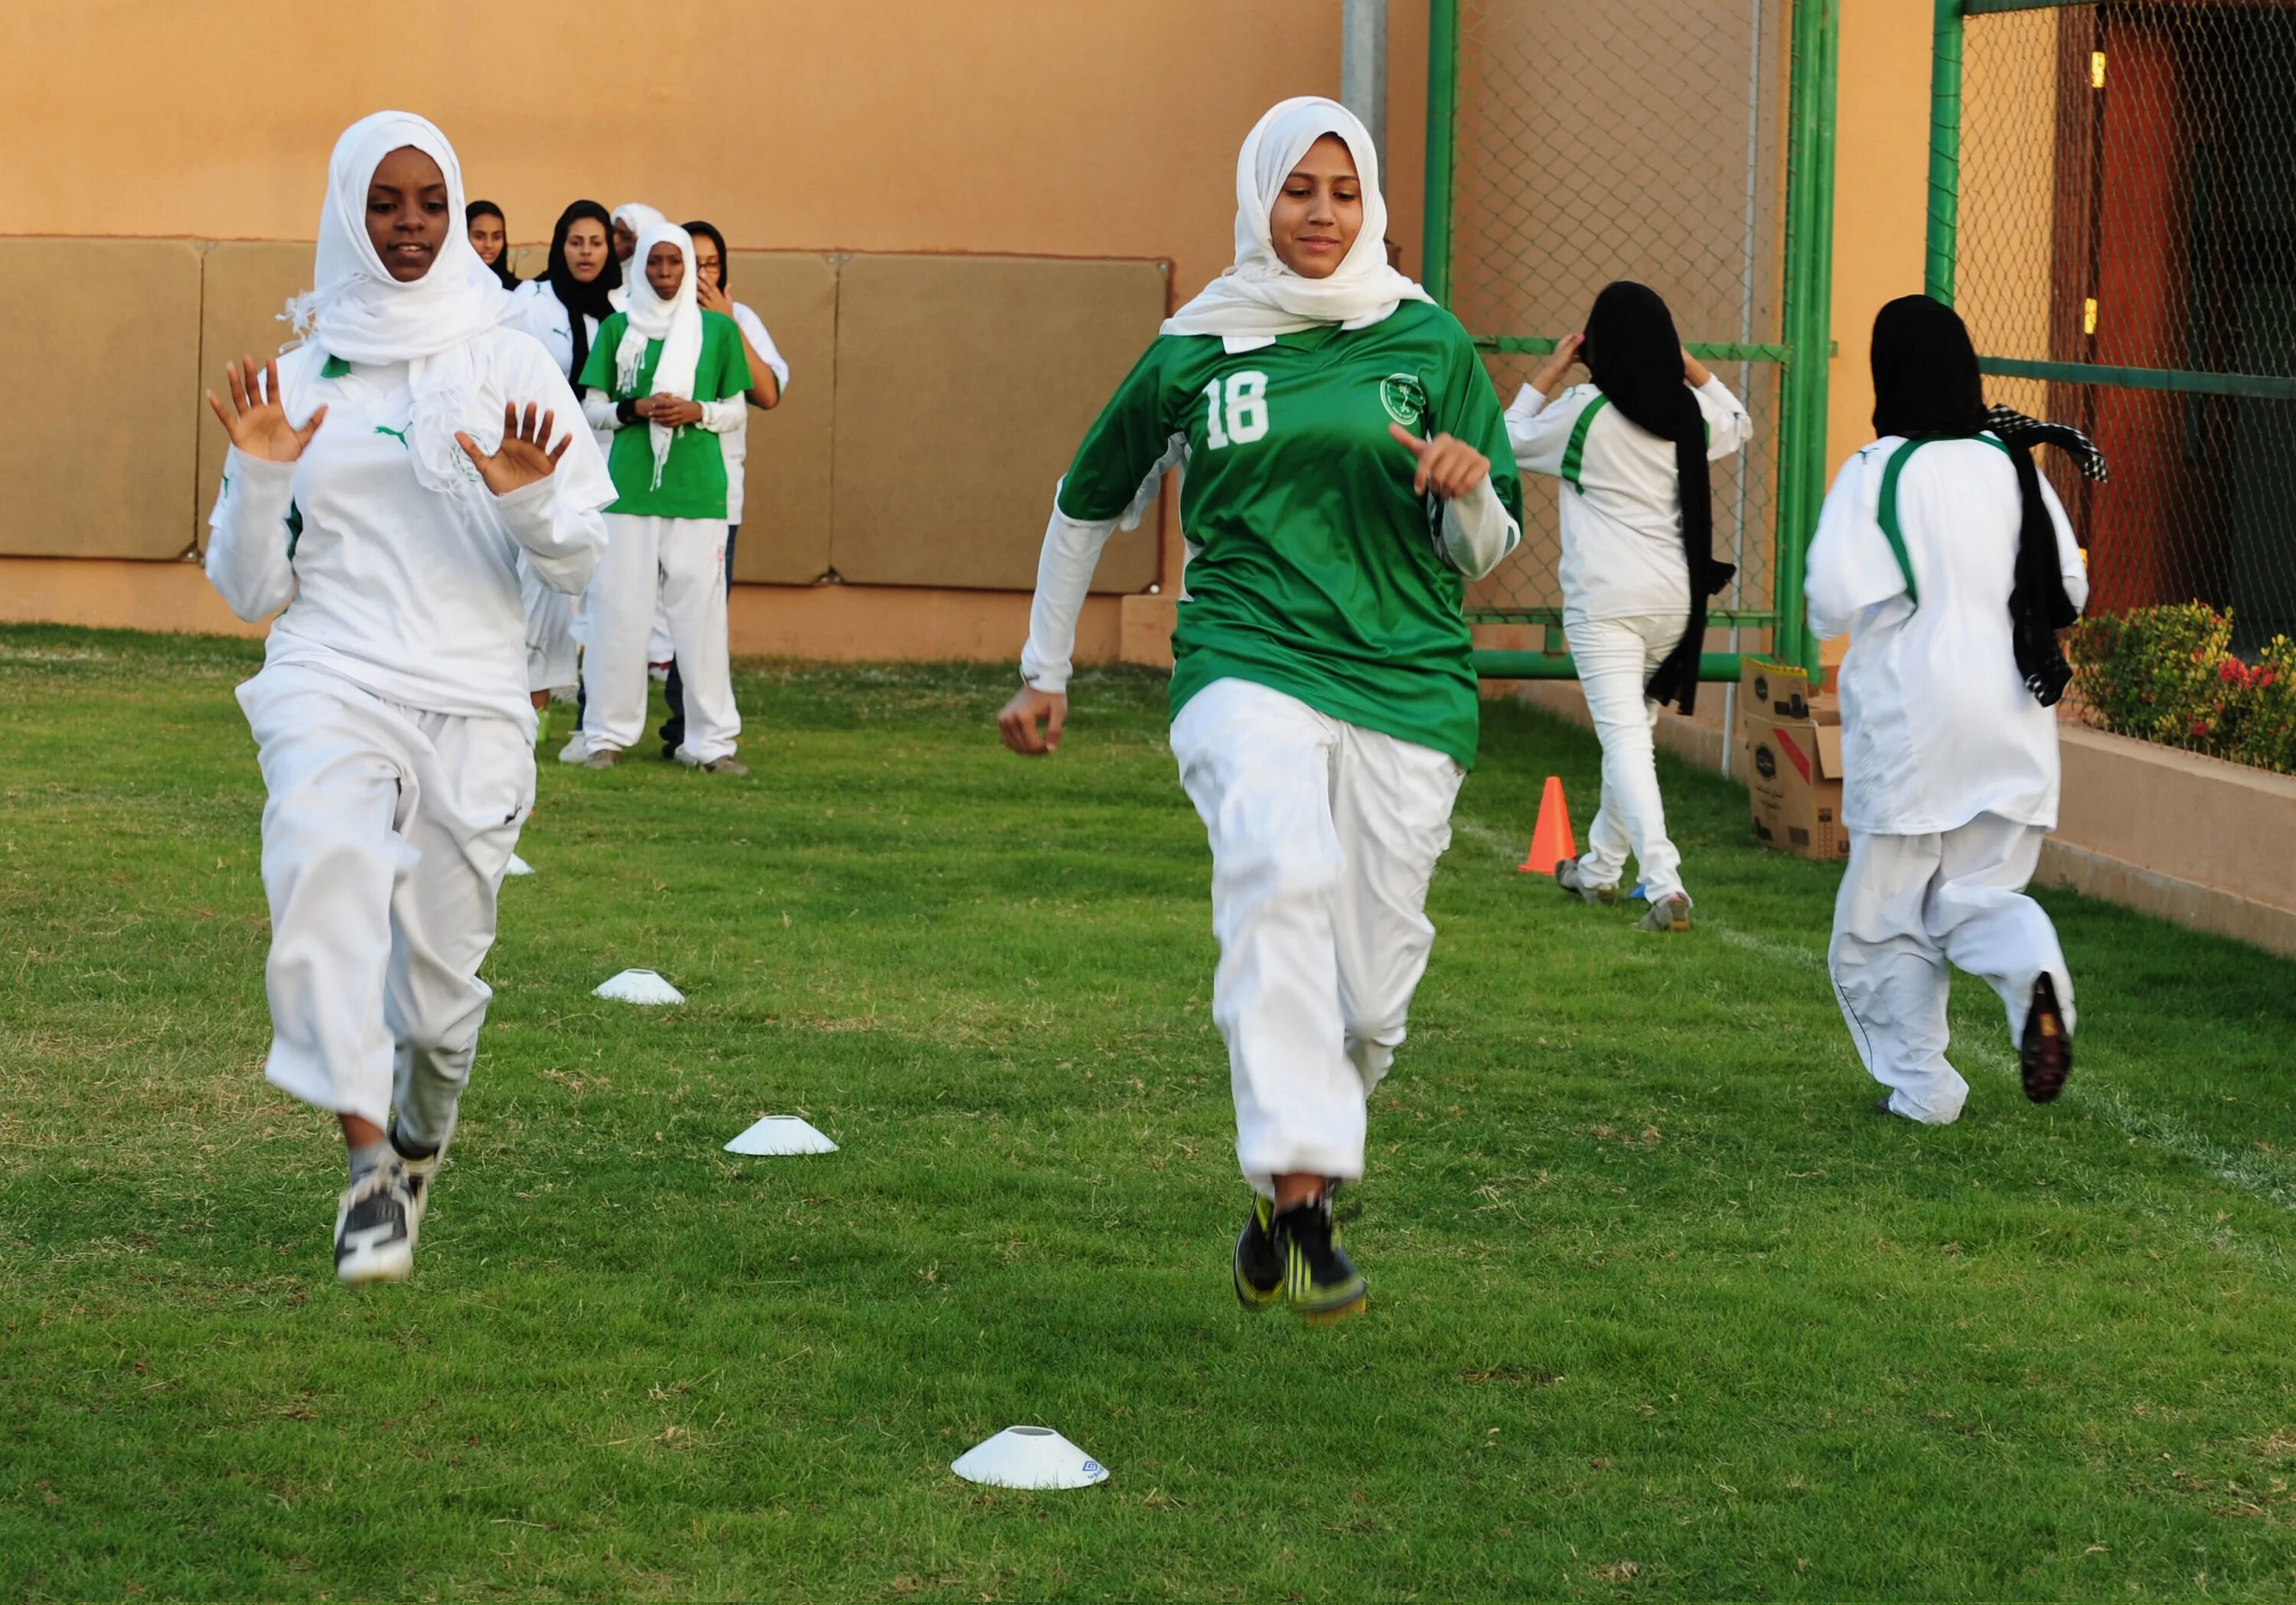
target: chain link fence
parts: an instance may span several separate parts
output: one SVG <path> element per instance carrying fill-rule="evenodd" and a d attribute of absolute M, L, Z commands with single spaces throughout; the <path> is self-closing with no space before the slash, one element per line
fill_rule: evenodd
<path fill-rule="evenodd" d="M 1743 454 L 1714 465 L 1715 551 L 1738 563 L 1738 578 L 1716 600 L 1717 624 L 1769 621 L 1778 523 L 1790 0 L 1618 0 L 1564 6 L 1547 0 L 1457 0 L 1447 303 L 1483 348 L 1503 400 L 1509 401 L 1557 338 L 1579 330 L 1599 289 L 1617 278 L 1644 281 L 1667 299 L 1683 338 L 1747 401 L 1758 434 Z M 1526 483 L 1525 545 L 1504 568 L 1470 592 L 1470 617 L 1479 622 L 1555 623 L 1559 618 L 1557 490 L 1552 480 Z"/>
<path fill-rule="evenodd" d="M 1958 50 L 1958 108 L 1941 96 L 1932 167 L 1931 291 L 1952 298 L 1972 328 L 1992 399 L 2086 430 L 2109 456 L 2111 480 L 2091 485 L 2058 459 L 2048 467 L 2088 550 L 2094 612 L 2198 600 L 2231 611 L 2241 651 L 2296 629 L 2296 8 L 2231 0 L 2060 4 L 1969 0 L 1964 19 L 1941 20 L 1938 49 L 1948 87 Z"/>

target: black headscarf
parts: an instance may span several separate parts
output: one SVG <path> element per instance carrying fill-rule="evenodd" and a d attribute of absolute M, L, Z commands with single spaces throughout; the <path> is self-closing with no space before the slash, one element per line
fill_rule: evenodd
<path fill-rule="evenodd" d="M 1924 295 L 1896 299 L 1881 308 L 1874 328 L 1871 359 L 1875 397 L 1873 422 L 1878 436 L 1902 436 L 1909 439 L 1967 438 L 1990 430 L 2005 442 L 2014 465 L 2021 502 L 2019 541 L 2009 605 L 2016 668 L 2032 695 L 2045 708 L 2059 701 L 2071 677 L 2055 635 L 2079 616 L 2063 588 L 2054 527 L 2043 497 L 2031 447 L 2046 442 L 2072 452 L 2091 479 L 2104 478 L 2103 455 L 2078 430 L 2039 422 L 2005 409 L 1987 410 L 1975 349 L 1965 325 L 1954 309 Z"/>
<path fill-rule="evenodd" d="M 573 350 L 572 377 L 578 380 L 586 366 L 591 343 L 586 316 L 603 321 L 613 312 L 609 294 L 622 284 L 621 266 L 611 249 L 611 216 L 605 208 L 594 201 L 583 200 L 570 204 L 562 211 L 555 225 L 544 276 L 569 314 Z M 586 283 L 575 277 L 567 260 L 567 241 L 572 224 L 586 218 L 597 222 L 609 236 L 605 262 L 598 276 Z"/>
<path fill-rule="evenodd" d="M 507 224 L 501 209 L 490 201 L 478 200 L 467 202 L 465 209 L 465 230 L 480 217 L 490 215 Z M 521 282 L 508 266 L 509 248 L 506 241 L 503 252 L 490 266 L 504 290 L 514 290 Z"/>
<path fill-rule="evenodd" d="M 718 265 L 716 274 L 716 287 L 722 291 L 726 288 L 729 274 L 728 251 L 724 236 L 713 225 L 702 220 L 694 220 L 682 225 L 690 236 L 708 236 L 717 246 Z"/>
<path fill-rule="evenodd" d="M 1602 290 L 1587 321 L 1582 355 L 1595 383 L 1611 405 L 1638 428 L 1674 444 L 1682 517 L 1682 536 L 1689 577 L 1689 623 L 1685 635 L 1653 672 L 1645 691 L 1657 702 L 1675 702 L 1685 716 L 1693 712 L 1706 624 L 1707 598 L 1723 589 L 1735 571 L 1734 565 L 1714 561 L 1706 425 L 1696 397 L 1685 380 L 1683 349 L 1669 309 L 1658 293 L 1638 283 L 1620 281 Z"/>

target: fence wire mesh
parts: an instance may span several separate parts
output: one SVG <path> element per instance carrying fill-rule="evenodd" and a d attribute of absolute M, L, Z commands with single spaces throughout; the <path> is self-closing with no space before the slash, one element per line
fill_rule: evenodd
<path fill-rule="evenodd" d="M 1460 0 L 1454 153 L 1451 307 L 1482 344 L 1503 399 L 1510 400 L 1541 357 L 1522 349 L 1579 330 L 1598 290 L 1613 279 L 1640 279 L 1666 297 L 1683 338 L 1694 347 L 1780 344 L 1789 0 L 1624 0 L 1563 6 L 1539 0 Z M 1758 435 L 1745 454 L 1714 466 L 1715 550 L 1738 562 L 1738 577 L 1715 603 L 1767 619 L 1773 586 L 1781 373 L 1775 359 L 1710 362 L 1748 403 Z M 1561 611 L 1556 487 L 1536 479 L 1526 486 L 1525 542 L 1516 557 L 1470 593 L 1470 617 L 1485 621 L 1554 622 Z"/>
<path fill-rule="evenodd" d="M 1956 298 L 1988 367 L 1990 398 L 2086 430 L 2110 457 L 2111 480 L 2094 486 L 2057 461 L 2050 471 L 2088 548 L 2094 612 L 2198 600 L 2231 610 L 2243 650 L 2296 628 L 2296 10 L 2281 4 L 2179 3 L 2078 4 L 1968 17 L 1964 38 Z"/>

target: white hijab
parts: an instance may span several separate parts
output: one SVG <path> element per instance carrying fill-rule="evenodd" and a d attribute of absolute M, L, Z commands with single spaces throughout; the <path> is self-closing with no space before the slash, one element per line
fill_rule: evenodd
<path fill-rule="evenodd" d="M 1387 221 L 1375 152 L 1368 130 L 1345 106 L 1322 96 L 1304 96 L 1283 100 L 1265 114 L 1243 143 L 1236 167 L 1235 262 L 1161 326 L 1162 334 L 1211 335 L 1256 340 L 1333 323 L 1357 329 L 1385 320 L 1404 299 L 1433 300 L 1420 285 L 1387 265 L 1384 242 Z M 1363 215 L 1361 230 L 1334 273 L 1321 280 L 1306 278 L 1283 264 L 1272 247 L 1269 215 L 1288 176 L 1314 143 L 1328 134 L 1348 144 L 1360 180 Z"/>
<path fill-rule="evenodd" d="M 418 481 L 433 490 L 461 491 L 481 481 L 453 437 L 461 429 L 488 446 L 500 439 L 504 397 L 471 348 L 474 340 L 513 315 L 515 304 L 471 245 L 462 222 L 465 196 L 458 159 L 444 135 L 427 119 L 411 113 L 384 111 L 364 118 L 343 131 L 333 150 L 317 236 L 314 290 L 291 299 L 285 315 L 307 344 L 350 363 L 410 363 L 414 412 L 409 443 Z M 422 279 L 402 283 L 390 276 L 369 236 L 365 221 L 368 188 L 379 163 L 391 151 L 409 145 L 432 157 L 449 192 L 447 239 Z"/>
<path fill-rule="evenodd" d="M 691 236 L 682 227 L 658 220 L 641 230 L 626 275 L 627 323 L 616 352 L 616 389 L 634 393 L 649 341 L 662 341 L 650 395 L 675 395 L 692 399 L 703 337 Z M 666 301 L 656 293 L 644 270 L 653 246 L 665 242 L 674 244 L 684 258 L 685 272 L 676 294 Z M 658 489 L 676 430 L 659 422 L 649 422 L 654 469 L 652 486 Z"/>

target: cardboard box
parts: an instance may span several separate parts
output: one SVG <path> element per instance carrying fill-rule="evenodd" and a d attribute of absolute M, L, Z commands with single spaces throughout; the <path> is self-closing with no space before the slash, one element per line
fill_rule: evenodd
<path fill-rule="evenodd" d="M 1775 664 L 1749 654 L 1742 658 L 1738 704 L 1744 719 L 1797 720 L 1808 718 L 1813 708 L 1830 704 L 1831 699 L 1813 688 L 1800 667 Z"/>
<path fill-rule="evenodd" d="M 1810 858 L 1840 860 L 1849 856 L 1849 833 L 1841 823 L 1842 778 L 1841 734 L 1837 710 L 1824 706 L 1808 709 L 1808 717 L 1797 718 L 1769 716 L 1751 702 L 1744 717 L 1746 768 L 1755 833 L 1767 845 Z M 1807 707 L 1805 686 L 1800 694 Z"/>

